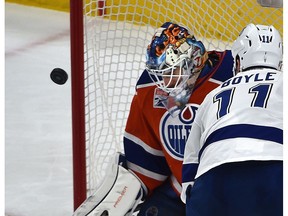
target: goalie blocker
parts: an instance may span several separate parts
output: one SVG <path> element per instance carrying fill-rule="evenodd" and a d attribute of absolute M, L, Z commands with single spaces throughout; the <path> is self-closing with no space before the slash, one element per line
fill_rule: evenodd
<path fill-rule="evenodd" d="M 117 153 L 114 160 L 111 164 L 107 170 L 107 173 L 102 184 L 95 193 L 88 197 L 76 210 L 73 215 L 74 216 L 131 216 L 141 200 L 143 196 L 143 190 L 142 185 L 140 181 L 133 173 L 128 170 L 124 168 L 123 163 L 125 159 L 124 155 Z"/>

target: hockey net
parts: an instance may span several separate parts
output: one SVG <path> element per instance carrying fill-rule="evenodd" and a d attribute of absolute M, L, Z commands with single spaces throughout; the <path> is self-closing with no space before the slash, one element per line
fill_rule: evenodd
<path fill-rule="evenodd" d="M 74 206 L 76 207 L 99 186 L 105 175 L 105 168 L 109 160 L 109 156 L 118 151 L 123 151 L 122 140 L 126 121 L 138 77 L 145 67 L 145 51 L 153 35 L 155 29 L 165 22 L 170 21 L 178 23 L 187 27 L 193 32 L 197 39 L 202 40 L 208 50 L 221 50 L 230 49 L 232 43 L 239 34 L 243 27 L 250 23 L 259 24 L 274 25 L 283 36 L 283 10 L 277 0 L 275 6 L 279 8 L 267 7 L 264 0 L 249 0 L 245 1 L 231 0 L 189 0 L 181 1 L 173 0 L 167 1 L 141 0 L 82 0 L 71 0 L 71 47 L 72 93 L 73 137 L 74 183 Z M 266 7 L 260 6 L 261 1 Z"/>

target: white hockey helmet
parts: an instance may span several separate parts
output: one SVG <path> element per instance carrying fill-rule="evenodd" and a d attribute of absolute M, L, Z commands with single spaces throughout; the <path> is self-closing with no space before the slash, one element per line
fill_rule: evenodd
<path fill-rule="evenodd" d="M 281 37 L 279 33 L 273 26 L 259 25 L 255 25 L 251 23 L 244 28 L 237 39 L 234 42 L 232 49 L 232 53 L 234 60 L 234 70 L 236 67 L 236 58 L 240 59 L 240 71 L 246 70 L 247 68 L 256 67 L 269 67 L 281 70 L 282 65 L 283 51 L 283 46 Z"/>

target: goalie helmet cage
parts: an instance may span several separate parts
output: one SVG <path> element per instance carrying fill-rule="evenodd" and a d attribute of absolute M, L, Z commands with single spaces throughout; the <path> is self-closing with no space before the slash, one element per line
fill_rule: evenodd
<path fill-rule="evenodd" d="M 245 1 L 235 0 L 190 0 L 180 1 L 174 0 L 166 1 L 142 0 L 70 0 L 71 40 L 71 71 L 73 155 L 74 201 L 75 210 L 100 184 L 105 174 L 105 169 L 109 161 L 109 157 L 117 151 L 123 151 L 122 142 L 125 126 L 137 79 L 145 67 L 145 50 L 151 39 L 156 28 L 166 21 L 171 21 L 187 26 L 194 35 L 205 44 L 207 50 L 221 50 L 230 49 L 232 42 L 236 39 L 243 27 L 250 23 L 272 25 L 283 35 L 283 8 L 279 0 L 249 0 Z"/>

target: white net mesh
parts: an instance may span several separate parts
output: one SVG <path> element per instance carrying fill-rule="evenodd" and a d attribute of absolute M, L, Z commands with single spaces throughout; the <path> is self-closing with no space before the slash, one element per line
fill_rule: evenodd
<path fill-rule="evenodd" d="M 254 0 L 241 1 L 235 0 L 189 0 L 183 1 L 173 0 L 167 1 L 161 0 L 157 1 L 137 0 L 110 0 L 104 1 L 87 0 L 83 3 L 84 12 L 85 74 L 85 99 L 86 125 L 87 186 L 89 195 L 102 181 L 109 158 L 115 151 L 122 151 L 122 139 L 126 121 L 134 92 L 137 79 L 145 66 L 145 51 L 154 33 L 155 29 L 168 20 L 188 27 L 195 34 L 196 38 L 202 40 L 208 50 L 220 50 L 229 49 L 243 27 L 250 23 L 273 25 L 283 34 L 283 8 L 263 8 Z M 98 15 L 103 12 L 102 16 Z"/>

